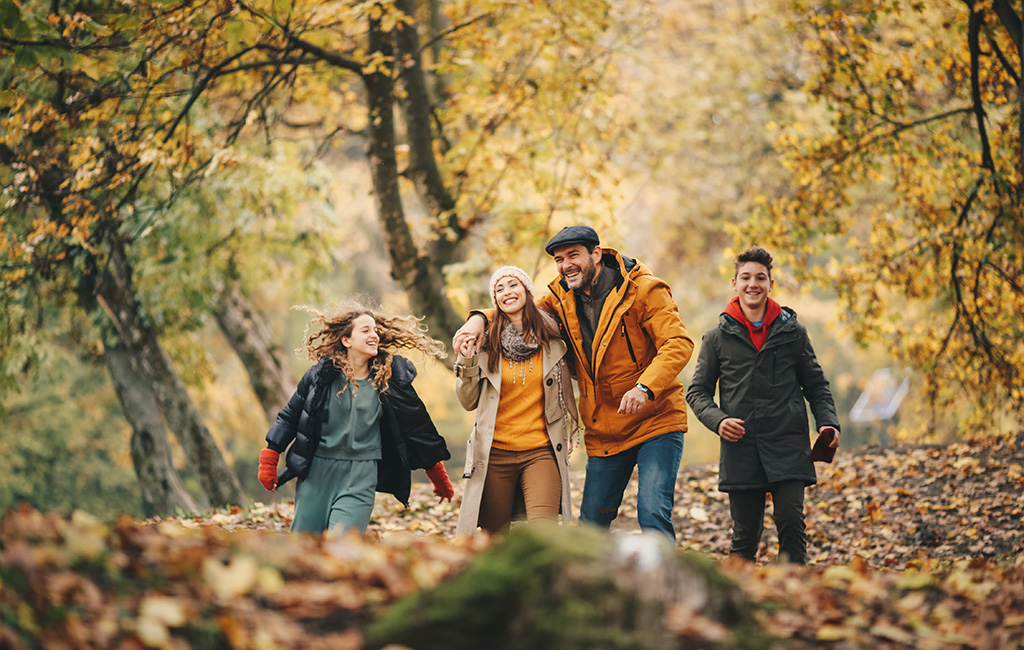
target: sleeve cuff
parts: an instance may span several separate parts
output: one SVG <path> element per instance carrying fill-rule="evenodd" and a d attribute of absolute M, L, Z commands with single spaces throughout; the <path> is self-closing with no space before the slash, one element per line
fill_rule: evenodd
<path fill-rule="evenodd" d="M 463 378 L 474 378 L 479 376 L 478 355 L 466 358 L 459 354 L 456 359 L 454 366 L 456 377 Z"/>

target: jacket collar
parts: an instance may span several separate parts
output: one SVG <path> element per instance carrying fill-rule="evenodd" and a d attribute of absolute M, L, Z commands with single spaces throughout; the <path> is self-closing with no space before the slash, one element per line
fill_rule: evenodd
<path fill-rule="evenodd" d="M 732 317 L 750 330 L 754 329 L 753 323 L 747 317 L 743 311 L 738 296 L 732 298 L 725 308 L 724 313 Z M 762 321 L 762 327 L 770 329 L 771 325 L 781 313 L 781 306 L 773 299 L 769 297 L 766 303 L 765 310 Z"/>
<path fill-rule="evenodd" d="M 773 322 L 765 341 L 765 345 L 782 333 L 790 331 L 795 329 L 797 320 L 795 311 L 788 307 L 783 306 L 780 313 Z M 746 337 L 746 326 L 733 316 L 724 312 L 720 314 L 719 322 L 719 326 L 722 331 L 729 334 Z"/>
<path fill-rule="evenodd" d="M 410 384 L 418 374 L 414 364 L 404 356 L 394 355 L 392 362 L 392 372 L 389 384 Z M 342 373 L 327 356 L 320 358 L 315 368 L 315 375 L 322 382 L 330 383 Z"/>
<path fill-rule="evenodd" d="M 324 356 L 319 359 L 315 368 L 315 374 L 317 378 L 323 381 L 330 382 L 342 373 L 338 367 L 337 369 L 329 357 Z"/>

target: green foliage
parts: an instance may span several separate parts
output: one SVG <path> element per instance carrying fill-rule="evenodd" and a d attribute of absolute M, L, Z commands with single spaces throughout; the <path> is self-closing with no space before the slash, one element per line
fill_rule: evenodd
<path fill-rule="evenodd" d="M 48 362 L 48 342 L 55 338 L 72 350 L 67 361 L 74 373 L 92 374 L 92 368 L 77 365 L 94 363 L 115 334 L 126 335 L 96 286 L 110 267 L 109 252 L 126 248 L 143 327 L 160 336 L 187 384 L 197 387 L 216 373 L 197 333 L 208 322 L 224 285 L 241 281 L 307 284 L 313 271 L 338 266 L 333 245 L 338 239 L 324 233 L 331 218 L 323 168 L 304 160 L 305 144 L 218 149 L 213 138 L 227 118 L 203 96 L 194 106 L 182 90 L 188 84 L 193 28 L 209 17 L 201 7 L 179 7 L 179 20 L 165 14 L 167 7 L 145 7 L 128 17 L 119 2 L 65 3 L 55 10 L 50 3 L 26 2 L 16 6 L 18 21 L 0 26 L 0 52 L 31 53 L 2 59 L 0 73 L 7 81 L 0 96 L 0 176 L 3 183 L 0 228 L 0 392 L 27 382 L 57 381 L 55 391 L 67 377 L 40 374 Z M 69 426 L 64 434 L 74 445 L 90 437 L 89 427 Z M 95 402 L 112 407 L 110 418 L 117 415 L 116 403 L 108 393 Z M 186 106 L 196 109 L 184 128 L 176 128 Z M 308 224 L 300 225 L 291 217 L 304 210 Z M 28 421 L 50 437 L 40 417 Z M 75 500 L 64 482 L 51 484 Z M 69 316 L 70 310 L 85 310 L 86 318 Z M 111 503 L 135 503 L 112 498 Z"/>
<path fill-rule="evenodd" d="M 81 364 L 64 350 L 54 349 L 49 352 L 55 362 L 52 370 L 21 386 L 21 391 L 7 396 L 0 406 L 3 424 L 0 428 L 0 457 L 4 458 L 6 470 L 0 474 L 0 512 L 24 503 L 41 510 L 56 510 L 67 513 L 75 509 L 83 509 L 105 518 L 124 513 L 140 517 L 142 508 L 128 450 L 130 433 L 106 377 L 91 366 Z"/>
<path fill-rule="evenodd" d="M 321 163 L 303 164 L 304 147 L 282 143 L 270 147 L 242 146 L 220 152 L 216 168 L 210 167 L 202 183 L 179 189 L 171 206 L 167 200 L 147 199 L 153 208 L 139 211 L 125 219 L 122 229 L 130 233 L 135 244 L 131 250 L 136 286 L 145 311 L 165 340 L 173 359 L 183 367 L 197 369 L 199 376 L 209 377 L 218 361 L 203 351 L 208 345 L 197 331 L 211 322 L 225 284 L 237 283 L 249 288 L 258 301 L 268 299 L 268 286 L 288 285 L 293 293 L 317 291 L 324 275 L 349 265 L 341 256 L 348 249 L 336 224 L 340 217 L 331 203 L 330 188 L 334 175 Z M 160 187 L 153 187 L 152 196 L 159 197 Z M 273 309 L 285 309 L 288 305 L 278 304 Z"/>

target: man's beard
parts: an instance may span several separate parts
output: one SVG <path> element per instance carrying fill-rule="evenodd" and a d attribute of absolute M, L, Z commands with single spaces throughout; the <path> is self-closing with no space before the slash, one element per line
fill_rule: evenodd
<path fill-rule="evenodd" d="M 581 265 L 579 278 L 580 282 L 576 288 L 583 290 L 588 289 L 592 284 L 596 275 L 596 265 L 589 258 L 586 265 Z"/>

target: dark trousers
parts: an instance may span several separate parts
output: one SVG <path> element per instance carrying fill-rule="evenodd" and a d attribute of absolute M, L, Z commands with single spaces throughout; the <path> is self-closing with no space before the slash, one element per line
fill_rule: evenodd
<path fill-rule="evenodd" d="M 773 500 L 773 513 L 778 533 L 780 559 L 799 564 L 806 564 L 806 537 L 803 504 L 805 483 L 799 479 L 772 484 L 768 490 L 733 491 L 729 493 L 730 509 L 733 522 L 733 530 L 730 554 L 740 555 L 750 561 L 755 561 L 762 533 L 766 499 L 766 494 L 770 492 Z"/>

